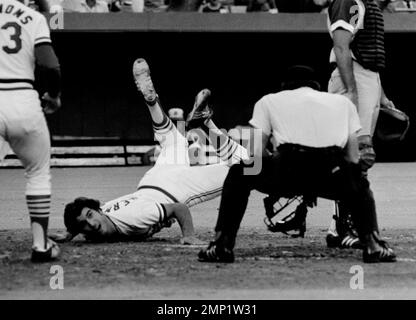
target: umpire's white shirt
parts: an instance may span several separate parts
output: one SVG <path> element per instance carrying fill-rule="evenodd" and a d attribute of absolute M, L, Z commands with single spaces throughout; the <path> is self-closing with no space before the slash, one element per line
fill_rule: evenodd
<path fill-rule="evenodd" d="M 307 87 L 303 87 L 295 90 L 288 90 L 273 94 L 269 94 L 261 98 L 255 105 L 252 118 L 250 122 L 251 125 L 262 130 L 265 135 L 272 135 L 278 144 L 282 144 L 289 143 L 312 147 L 321 147 L 338 146 L 342 148 L 346 145 L 349 136 L 357 131 L 361 128 L 358 114 L 354 105 L 348 98 L 340 95 L 317 91 Z"/>

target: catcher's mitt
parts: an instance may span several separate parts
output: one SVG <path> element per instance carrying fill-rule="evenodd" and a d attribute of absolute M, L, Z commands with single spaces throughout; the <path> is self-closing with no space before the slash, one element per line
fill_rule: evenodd
<path fill-rule="evenodd" d="M 402 111 L 398 109 L 385 106 L 381 106 L 376 130 L 376 135 L 380 140 L 388 142 L 395 142 L 403 140 L 409 128 L 410 124 L 410 120 L 408 116 Z"/>

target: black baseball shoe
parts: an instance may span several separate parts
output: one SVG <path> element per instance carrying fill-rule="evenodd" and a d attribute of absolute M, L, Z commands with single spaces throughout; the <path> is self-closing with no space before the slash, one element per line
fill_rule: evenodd
<path fill-rule="evenodd" d="M 329 248 L 354 249 L 361 249 L 363 248 L 362 244 L 360 240 L 356 235 L 351 232 L 347 232 L 342 236 L 329 232 L 326 237 L 326 241 L 328 249 Z"/>
<path fill-rule="evenodd" d="M 333 216 L 333 220 L 329 229 L 326 237 L 326 241 L 328 248 L 355 249 L 363 249 L 363 246 L 359 238 L 357 233 L 354 228 L 350 214 L 344 212 L 341 217 L 339 212 L 342 210 L 346 210 L 338 203 L 336 203 L 335 213 Z"/>
<path fill-rule="evenodd" d="M 200 127 L 206 123 L 213 115 L 213 111 L 210 107 L 208 103 L 209 98 L 211 94 L 210 89 L 203 89 L 196 96 L 193 108 L 187 117 L 186 122 L 186 126 L 188 130 Z"/>
<path fill-rule="evenodd" d="M 32 248 L 32 252 L 31 259 L 32 262 L 37 263 L 49 262 L 57 260 L 60 254 L 60 249 L 58 245 L 53 241 L 49 239 L 48 240 L 48 249 L 45 251 L 40 251 L 35 249 L 37 248 Z"/>
<path fill-rule="evenodd" d="M 142 58 L 140 58 L 135 60 L 133 64 L 133 74 L 134 78 L 138 91 L 142 93 L 144 98 L 148 104 L 152 105 L 156 102 L 157 98 L 157 94 L 154 87 L 150 74 L 150 69 L 148 63 Z"/>
<path fill-rule="evenodd" d="M 363 251 L 363 261 L 366 263 L 375 263 L 392 262 L 396 262 L 397 260 L 396 256 L 393 250 L 389 246 L 386 241 L 379 239 L 378 235 L 376 233 L 375 236 L 377 242 L 381 248 L 381 250 L 380 251 L 370 252 L 367 247 Z"/>
<path fill-rule="evenodd" d="M 214 262 L 229 263 L 233 263 L 234 261 L 234 254 L 232 250 L 230 250 L 218 245 L 214 242 L 210 242 L 210 243 L 207 249 L 204 249 L 199 252 L 198 257 L 198 261 L 203 262 Z"/>

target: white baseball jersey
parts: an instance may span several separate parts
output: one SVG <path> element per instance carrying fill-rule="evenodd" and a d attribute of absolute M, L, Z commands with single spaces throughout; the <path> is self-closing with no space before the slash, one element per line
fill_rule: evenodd
<path fill-rule="evenodd" d="M 19 88 L 28 89 L 33 88 L 35 63 L 34 47 L 37 45 L 51 42 L 50 33 L 46 19 L 43 15 L 15 0 L 0 0 L 0 90 L 14 89 Z"/>
<path fill-rule="evenodd" d="M 127 236 L 149 236 L 156 232 L 158 224 L 162 223 L 166 218 L 165 212 L 163 206 L 159 203 L 143 195 L 134 193 L 132 194 L 126 195 L 106 203 L 101 208 L 103 211 L 115 225 L 120 233 Z"/>
<path fill-rule="evenodd" d="M 348 98 L 340 95 L 317 91 L 306 87 L 293 90 L 288 90 L 273 94 L 266 95 L 257 102 L 254 108 L 253 115 L 250 124 L 262 130 L 264 134 L 268 135 L 272 134 L 275 140 L 279 144 L 284 144 L 289 143 L 318 148 L 323 147 L 337 146 L 342 148 L 345 146 L 350 135 L 357 132 L 361 128 L 358 114 L 354 105 Z"/>
<path fill-rule="evenodd" d="M 155 166 L 147 172 L 140 182 L 136 192 L 116 199 L 106 203 L 101 208 L 116 226 L 120 234 L 128 236 L 150 236 L 161 229 L 161 224 L 167 221 L 167 219 L 163 204 L 183 203 L 190 207 L 198 203 L 212 199 L 220 195 L 224 181 L 229 169 L 226 165 L 220 164 L 215 165 L 199 166 L 189 167 L 191 166 Z"/>

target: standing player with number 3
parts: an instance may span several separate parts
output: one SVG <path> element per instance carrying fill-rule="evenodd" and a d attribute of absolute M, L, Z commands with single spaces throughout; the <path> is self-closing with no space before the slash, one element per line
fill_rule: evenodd
<path fill-rule="evenodd" d="M 44 262 L 56 259 L 59 254 L 59 247 L 47 237 L 51 193 L 50 170 L 50 137 L 44 114 L 52 113 L 60 107 L 60 68 L 58 60 L 51 45 L 50 32 L 45 17 L 39 13 L 14 0 L 0 0 L 0 161 L 5 155 L 8 143 L 24 166 L 26 181 L 26 201 L 29 212 L 33 239 L 32 254 L 31 258 L 33 262 Z M 47 80 L 47 91 L 42 98 L 42 106 L 37 92 L 33 89 L 35 65 Z"/>

